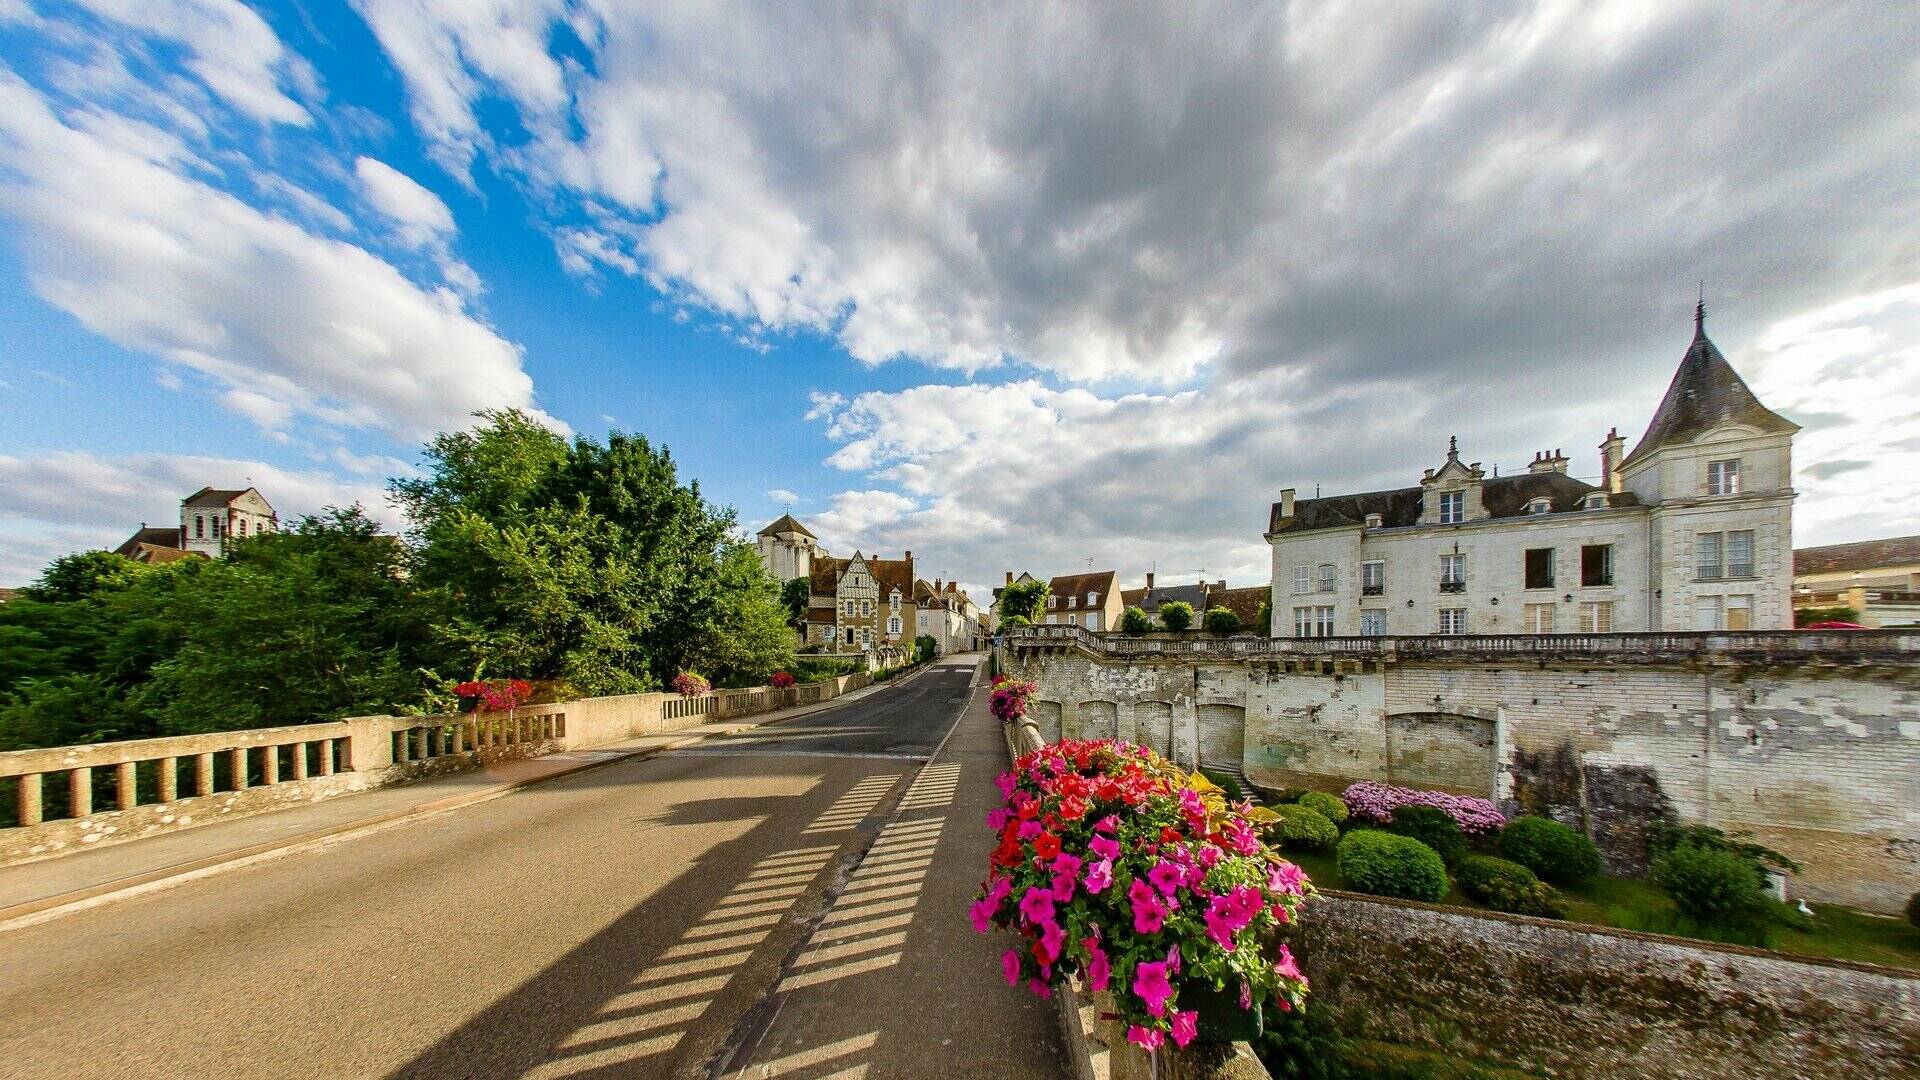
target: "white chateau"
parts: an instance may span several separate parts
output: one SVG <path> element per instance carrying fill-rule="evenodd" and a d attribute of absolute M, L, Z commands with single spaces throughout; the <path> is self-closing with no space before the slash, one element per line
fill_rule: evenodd
<path fill-rule="evenodd" d="M 1463 463 L 1452 439 L 1445 462 L 1410 488 L 1300 500 L 1287 488 L 1272 508 L 1267 538 L 1272 550 L 1273 636 L 1593 633 L 1791 628 L 1792 620 L 1791 441 L 1799 427 L 1763 406 L 1705 333 L 1703 305 L 1696 308 L 1694 338 L 1645 434 L 1629 455 L 1616 429 L 1600 445 L 1600 484 L 1592 485 L 1567 475 L 1568 459 L 1556 450 L 1538 454 L 1526 473 L 1489 477 L 1478 463 Z"/>

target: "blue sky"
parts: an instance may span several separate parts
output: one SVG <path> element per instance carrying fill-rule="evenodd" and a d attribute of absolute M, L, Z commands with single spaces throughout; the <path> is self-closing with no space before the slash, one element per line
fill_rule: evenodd
<path fill-rule="evenodd" d="M 1800 421 L 1797 533 L 1804 544 L 1920 530 L 1911 479 L 1920 463 L 1920 20 L 1909 11 L 1701 4 L 1288 7 L 1204 3 L 1179 19 L 1153 5 L 960 13 L 942 5 L 674 5 L 595 0 L 0 0 L 0 584 L 19 584 L 60 551 L 113 543 L 199 485 L 255 482 L 289 516 L 357 498 L 379 507 L 383 478 L 409 467 L 424 436 L 484 406 L 529 407 L 572 433 L 645 432 L 752 529 L 792 501 L 834 549 L 915 550 L 924 571 L 983 587 L 1007 568 L 1062 572 L 1086 565 L 1262 581 L 1264 508 L 1283 486 L 1337 490 L 1411 483 L 1457 433 L 1471 458 L 1520 468 L 1538 448 L 1564 448 L 1584 475 L 1608 426 L 1637 436 L 1688 340 L 1694 283 L 1707 278 L 1711 332 L 1769 405 Z"/>

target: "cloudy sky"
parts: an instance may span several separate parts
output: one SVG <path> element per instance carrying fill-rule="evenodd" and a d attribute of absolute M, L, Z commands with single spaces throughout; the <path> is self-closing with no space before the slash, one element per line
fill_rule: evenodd
<path fill-rule="evenodd" d="M 492 405 L 528 408 L 570 433 L 646 432 L 754 529 L 790 504 L 834 549 L 914 550 L 924 572 L 985 586 L 1010 567 L 1045 574 L 1086 567 L 1264 581 L 1266 508 L 1282 487 L 1341 491 L 1411 483 L 1457 433 L 1467 457 L 1510 470 L 1557 446 L 1589 477 L 1607 428 L 1637 437 L 1689 339 L 1696 284 L 1705 279 L 1711 332 L 1765 402 L 1799 422 L 1796 529 L 1802 545 L 1920 530 L 1920 10 L 1902 4 L 1628 3 L 1502 4 L 687 4 L 626 0 L 0 0 L 0 584 L 21 584 L 58 552 L 115 543 L 201 485 L 258 484 L 286 517 L 358 499 L 384 515 L 383 480 L 412 468 L 422 439 Z"/>

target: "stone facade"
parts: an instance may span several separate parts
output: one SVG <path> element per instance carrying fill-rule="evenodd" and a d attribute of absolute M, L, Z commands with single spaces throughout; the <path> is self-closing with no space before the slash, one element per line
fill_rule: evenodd
<path fill-rule="evenodd" d="M 969 595 L 954 582 L 937 580 L 931 584 L 923 580 L 915 580 L 915 600 L 917 635 L 934 638 L 936 651 L 941 655 L 977 650 L 985 646 L 980 611 Z"/>
<path fill-rule="evenodd" d="M 807 646 L 820 650 L 843 653 L 867 653 L 882 649 L 910 647 L 918 631 L 917 610 L 914 605 L 912 552 L 908 551 L 900 561 L 871 558 L 858 552 L 845 560 L 818 556 L 811 562 Z"/>
<path fill-rule="evenodd" d="M 1805 896 L 1894 911 L 1920 886 L 1920 635 L 1880 632 L 1625 635 L 1555 640 L 1524 636 L 1318 642 L 1239 638 L 1189 642 L 1102 637 L 1062 628 L 1035 628 L 1009 639 L 1009 663 L 1039 684 L 1031 706 L 1046 738 L 1111 736 L 1147 744 L 1180 762 L 1229 769 L 1262 786 L 1338 789 L 1359 778 L 1492 797 L 1510 811 L 1541 813 L 1587 829 L 1620 871 L 1645 864 L 1644 827 L 1658 817 L 1716 825 L 1779 849 L 1807 865 L 1794 885 Z"/>
<path fill-rule="evenodd" d="M 756 537 L 756 547 L 764 568 L 776 581 L 784 583 L 795 578 L 810 576 L 813 560 L 831 557 L 807 528 L 790 514 L 786 514 L 759 531 Z"/>
<path fill-rule="evenodd" d="M 278 525 L 276 513 L 258 490 L 250 487 L 239 491 L 205 488 L 182 501 L 180 515 L 181 548 L 216 558 L 225 554 L 227 540 L 273 531 Z"/>

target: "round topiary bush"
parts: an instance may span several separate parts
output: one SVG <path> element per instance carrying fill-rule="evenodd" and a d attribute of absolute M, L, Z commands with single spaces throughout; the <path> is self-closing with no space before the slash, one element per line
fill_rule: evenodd
<path fill-rule="evenodd" d="M 1388 831 L 1419 840 L 1438 853 L 1447 864 L 1452 865 L 1465 850 L 1465 837 L 1457 822 L 1446 812 L 1434 807 L 1414 805 L 1404 805 L 1395 809 L 1387 827 Z"/>
<path fill-rule="evenodd" d="M 1372 829 L 1363 829 L 1348 833 L 1338 844 L 1335 855 L 1338 870 L 1350 888 L 1371 894 L 1432 902 L 1440 900 L 1445 894 L 1447 886 L 1446 867 L 1439 855 L 1424 844 L 1409 837 Z"/>
<path fill-rule="evenodd" d="M 1298 796 L 1297 801 L 1299 805 L 1315 810 L 1337 825 L 1347 820 L 1349 811 L 1345 803 L 1336 796 L 1324 792 L 1314 791 L 1306 791 Z"/>
<path fill-rule="evenodd" d="M 1195 614 L 1191 605 L 1183 601 L 1173 601 L 1160 604 L 1159 619 L 1165 629 L 1176 632 L 1185 631 L 1193 625 Z"/>
<path fill-rule="evenodd" d="M 1203 625 L 1207 631 L 1218 636 L 1227 636 L 1240 631 L 1242 621 L 1236 612 L 1223 607 L 1214 607 L 1207 610 L 1203 617 Z"/>
<path fill-rule="evenodd" d="M 1920 892 L 1916 892 L 1909 900 L 1906 907 L 1906 915 L 1910 923 L 1916 927 L 1920 927 Z"/>
<path fill-rule="evenodd" d="M 1315 809 L 1299 804 L 1289 804 L 1271 808 L 1279 819 L 1269 828 L 1273 839 L 1284 848 L 1291 850 L 1331 851 L 1340 840 L 1340 832 L 1336 825 Z"/>
<path fill-rule="evenodd" d="M 1475 900 L 1493 910 L 1517 914 L 1564 919 L 1566 912 L 1565 903 L 1556 890 L 1542 881 L 1530 870 L 1515 862 L 1490 856 L 1465 854 L 1453 866 L 1454 876 L 1462 891 Z"/>
<path fill-rule="evenodd" d="M 1123 635 L 1135 637 L 1149 633 L 1153 628 L 1152 618 L 1139 606 L 1129 606 L 1122 614 L 1118 626 Z"/>
<path fill-rule="evenodd" d="M 1753 862 L 1730 851 L 1680 843 L 1657 857 L 1652 864 L 1652 878 L 1668 892 L 1681 912 L 1701 922 L 1726 926 L 1737 926 L 1752 923 L 1764 912 L 1765 896 L 1759 871 Z"/>
<path fill-rule="evenodd" d="M 1513 819 L 1498 833 L 1498 848 L 1501 855 L 1530 869 L 1541 878 L 1557 884 L 1575 883 L 1592 876 L 1601 868 L 1600 852 L 1594 842 L 1581 832 L 1549 819 L 1529 816 Z"/>

